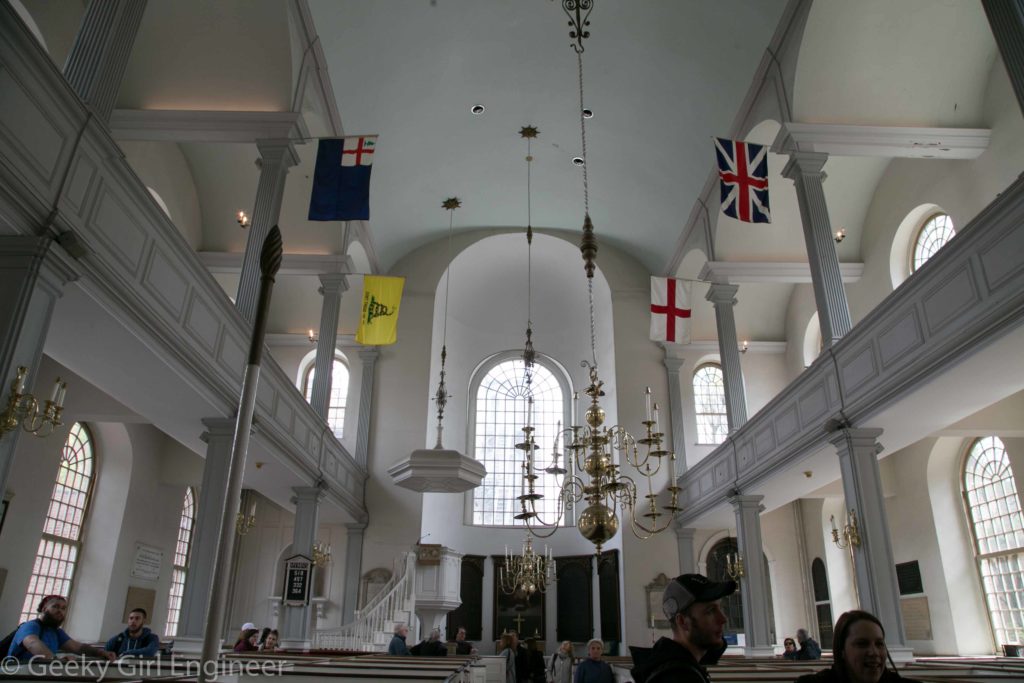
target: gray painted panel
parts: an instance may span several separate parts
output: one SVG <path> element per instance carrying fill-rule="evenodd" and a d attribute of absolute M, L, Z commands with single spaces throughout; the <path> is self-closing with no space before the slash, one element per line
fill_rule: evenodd
<path fill-rule="evenodd" d="M 979 296 L 970 272 L 970 263 L 964 263 L 961 267 L 942 279 L 938 286 L 923 297 L 923 309 L 929 337 L 940 331 L 949 331 L 951 321 L 956 317 L 964 317 L 964 313 L 981 300 Z"/>
<path fill-rule="evenodd" d="M 68 139 L 46 114 L 47 107 L 35 100 L 26 87 L 4 66 L 0 65 L 0 100 L 3 104 L 4 115 L 0 121 L 0 137 L 9 152 L 13 152 L 30 166 L 42 184 L 48 186 L 55 173 L 61 150 Z M 31 147 L 23 143 L 29 140 L 33 141 Z M 22 165 L 21 172 L 28 170 Z M 9 156 L 6 151 L 2 156 Z"/>
<path fill-rule="evenodd" d="M 193 290 L 189 307 L 184 321 L 185 327 L 193 336 L 211 354 L 215 353 L 217 338 L 220 328 L 219 322 L 212 309 L 205 301 L 202 296 L 197 290 Z"/>
<path fill-rule="evenodd" d="M 1024 275 L 1024 233 L 1024 229 L 1020 227 L 1009 231 L 988 248 L 979 252 L 979 254 L 986 283 L 991 291 L 1006 285 L 1008 281 L 1016 276 Z"/>
<path fill-rule="evenodd" d="M 916 309 L 912 309 L 909 314 L 898 317 L 890 327 L 879 334 L 878 339 L 878 348 L 882 367 L 886 368 L 891 364 L 901 358 L 909 351 L 920 347 L 924 342 L 923 336 L 920 326 L 919 315 Z"/>
<path fill-rule="evenodd" d="M 148 265 L 142 279 L 144 287 L 158 300 L 165 305 L 175 321 L 182 319 L 188 292 L 188 285 L 186 279 L 168 259 L 160 249 L 156 248 L 151 253 Z"/>

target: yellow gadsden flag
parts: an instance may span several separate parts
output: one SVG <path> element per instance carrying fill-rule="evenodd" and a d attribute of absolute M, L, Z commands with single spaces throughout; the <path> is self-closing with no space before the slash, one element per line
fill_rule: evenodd
<path fill-rule="evenodd" d="M 405 277 L 364 276 L 362 305 L 360 322 L 356 336 L 356 342 L 366 345 L 393 345 L 397 339 L 397 324 L 399 309 Z"/>

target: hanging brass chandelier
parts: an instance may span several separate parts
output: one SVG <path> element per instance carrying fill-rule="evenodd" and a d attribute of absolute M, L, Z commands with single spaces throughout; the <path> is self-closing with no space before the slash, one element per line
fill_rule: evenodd
<path fill-rule="evenodd" d="M 552 559 L 550 549 L 545 549 L 544 554 L 537 554 L 532 547 L 532 539 L 528 534 L 524 541 L 521 554 L 512 554 L 506 546 L 505 552 L 504 565 L 499 568 L 499 587 L 504 594 L 511 595 L 518 593 L 526 596 L 530 596 L 537 592 L 544 593 L 555 575 L 555 561 Z"/>
<path fill-rule="evenodd" d="M 581 248 L 587 278 L 590 330 L 591 360 L 581 361 L 581 367 L 588 368 L 589 384 L 584 391 L 589 403 L 581 416 L 579 412 L 579 395 L 574 393 L 572 416 L 574 424 L 556 435 L 550 463 L 543 471 L 560 478 L 556 519 L 544 520 L 536 508 L 545 495 L 537 491 L 536 444 L 528 410 L 523 442 L 515 446 L 524 452 L 522 493 L 518 497 L 520 512 L 514 517 L 524 522 L 530 532 L 539 537 L 548 537 L 556 531 L 567 511 L 585 500 L 586 506 L 577 518 L 577 527 L 582 536 L 593 543 L 598 555 L 619 530 L 619 508 L 637 538 L 647 538 L 668 528 L 673 515 L 681 509 L 677 504 L 679 488 L 676 484 L 675 455 L 664 448 L 664 435 L 659 428 L 657 403 L 652 405 L 650 387 L 645 392 L 646 409 L 643 436 L 637 438 L 620 425 L 604 426 L 606 414 L 600 403 L 605 394 L 598 370 L 593 295 L 593 278 L 598 247 L 589 211 L 589 196 L 586 133 L 585 125 L 587 114 L 583 101 L 583 40 L 589 37 L 589 15 L 593 8 L 593 0 L 563 0 L 562 6 L 569 18 L 570 32 L 577 58 L 579 81 L 579 106 L 585 215 Z M 660 507 L 653 483 L 666 460 L 669 476 L 668 503 Z M 562 465 L 563 457 L 559 450 L 559 440 L 564 434 L 570 472 Z M 638 481 L 646 480 L 645 503 L 638 504 Z M 624 474 L 620 461 L 629 465 L 636 473 Z"/>

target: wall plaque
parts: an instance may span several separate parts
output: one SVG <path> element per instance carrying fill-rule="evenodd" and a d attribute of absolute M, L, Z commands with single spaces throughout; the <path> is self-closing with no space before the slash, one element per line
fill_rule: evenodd
<path fill-rule="evenodd" d="M 299 606 L 308 605 L 311 585 L 311 577 L 312 563 L 309 557 L 299 554 L 285 560 L 285 582 L 282 602 L 286 605 Z"/>
<path fill-rule="evenodd" d="M 156 581 L 159 579 L 162 562 L 163 551 L 158 548 L 140 543 L 135 543 L 135 553 L 130 577 L 148 581 Z"/>
<path fill-rule="evenodd" d="M 933 639 L 927 596 L 917 596 L 915 597 L 904 597 L 900 599 L 900 604 L 907 640 L 929 640 Z"/>

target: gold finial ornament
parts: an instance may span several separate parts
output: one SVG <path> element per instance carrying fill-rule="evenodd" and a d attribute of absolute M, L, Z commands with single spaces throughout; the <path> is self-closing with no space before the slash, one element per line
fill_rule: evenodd
<path fill-rule="evenodd" d="M 442 203 L 442 207 L 447 210 L 453 210 L 461 207 L 462 203 L 460 199 L 456 197 L 449 197 Z"/>
<path fill-rule="evenodd" d="M 534 139 L 538 137 L 539 131 L 536 127 L 532 126 L 525 126 L 520 129 L 519 133 L 521 137 L 525 138 Z"/>

